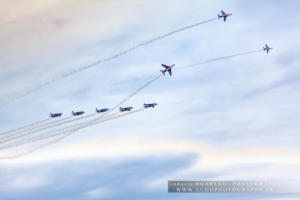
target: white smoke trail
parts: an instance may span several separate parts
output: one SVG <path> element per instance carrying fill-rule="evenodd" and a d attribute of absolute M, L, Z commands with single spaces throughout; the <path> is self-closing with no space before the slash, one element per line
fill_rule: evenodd
<path fill-rule="evenodd" d="M 218 61 L 228 59 L 230 58 L 242 56 L 256 53 L 261 52 L 263 51 L 261 50 L 252 50 L 254 51 L 249 51 L 241 53 L 231 55 L 220 57 L 214 58 L 200 62 L 185 66 L 175 68 L 178 69 L 182 69 L 194 67 L 200 65 L 209 63 Z"/>
<path fill-rule="evenodd" d="M 98 114 L 99 113 L 95 113 L 93 114 L 87 115 L 82 117 L 66 121 L 58 123 L 48 126 L 37 129 L 31 130 L 33 131 L 23 133 L 22 131 L 20 134 L 18 134 L 10 135 L 10 136 L 3 138 L 1 138 L 0 143 L 1 144 L 6 143 L 12 140 L 28 136 L 41 131 L 49 129 L 55 127 L 59 126 L 72 122 L 80 120 L 94 116 Z"/>
<path fill-rule="evenodd" d="M 0 157 L 0 159 L 15 159 L 32 153 L 36 151 L 46 147 L 52 144 L 53 144 L 57 143 L 61 141 L 65 138 L 73 134 L 83 128 L 97 124 L 103 122 L 110 120 L 115 119 L 122 117 L 139 112 L 145 110 L 144 108 L 142 109 L 141 109 L 124 114 L 114 117 L 107 119 L 100 120 L 96 121 L 93 123 L 74 129 L 68 131 L 55 135 L 56 136 L 60 136 L 60 137 L 39 146 L 28 151 L 17 154 L 10 156 Z"/>
<path fill-rule="evenodd" d="M 4 132 L 0 133 L 0 136 L 4 136 L 4 135 L 8 134 L 21 130 L 33 127 L 34 126 L 35 128 L 37 124 L 38 125 L 45 122 L 50 120 L 49 118 L 47 119 L 41 120 L 27 125 L 11 130 Z"/>
<path fill-rule="evenodd" d="M 169 37 L 177 33 L 196 27 L 200 25 L 208 23 L 217 20 L 217 18 L 213 18 L 211 19 L 196 23 L 195 24 L 183 27 L 184 28 L 177 29 L 168 33 L 160 35 L 144 42 L 142 42 L 138 44 L 120 52 L 116 54 L 103 59 L 98 60 L 86 66 L 81 67 L 68 72 L 66 72 L 59 76 L 53 79 L 41 84 L 35 88 L 34 88 L 15 98 L 15 100 L 22 98 L 47 86 L 53 83 L 66 78 L 73 75 L 83 71 L 94 67 L 101 64 L 115 59 L 121 56 L 125 55 L 134 51 L 140 48 L 162 39 Z"/>
<path fill-rule="evenodd" d="M 69 131 L 67 130 L 73 129 L 76 127 L 80 127 L 84 125 L 85 125 L 98 120 L 91 120 L 91 121 L 79 123 L 71 126 L 66 127 L 56 130 L 51 131 L 51 132 L 55 132 L 51 134 L 50 132 L 46 133 L 44 133 L 41 135 L 40 135 L 33 137 L 29 137 L 21 138 L 21 140 L 15 140 L 5 145 L 0 146 L 0 150 L 2 150 L 12 148 L 26 144 L 35 142 L 40 140 L 44 140 L 50 138 L 60 135 L 64 134 L 64 133 Z M 117 113 L 115 113 L 110 115 L 105 118 L 106 119 L 115 115 L 117 115 Z"/>
<path fill-rule="evenodd" d="M 35 130 L 39 128 L 47 126 L 70 119 L 72 116 L 68 117 L 67 117 L 56 120 L 46 123 L 38 123 L 37 125 L 32 127 L 33 126 L 26 125 L 26 128 L 23 129 L 19 128 L 14 130 L 16 131 L 8 131 L 10 132 L 4 135 L 3 136 L 4 137 L 0 137 L 0 143 L 1 141 L 1 140 L 15 136 L 21 133 L 22 133 Z M 51 120 L 50 119 L 50 118 L 46 120 L 42 120 L 45 121 Z M 3 135 L 0 135 L 1 136 Z"/>

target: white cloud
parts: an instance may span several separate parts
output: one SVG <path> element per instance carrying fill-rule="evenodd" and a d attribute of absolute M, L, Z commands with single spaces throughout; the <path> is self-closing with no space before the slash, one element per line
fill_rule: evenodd
<path fill-rule="evenodd" d="M 95 188 L 85 193 L 87 194 L 83 195 L 86 197 L 84 198 L 91 199 L 106 199 L 110 197 L 110 193 L 111 193 L 110 189 L 102 187 L 98 187 L 100 188 Z"/>

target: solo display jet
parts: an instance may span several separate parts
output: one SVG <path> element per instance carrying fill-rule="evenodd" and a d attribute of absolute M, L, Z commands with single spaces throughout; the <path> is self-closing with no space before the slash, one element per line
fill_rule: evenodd
<path fill-rule="evenodd" d="M 160 70 L 163 74 L 164 76 L 167 71 L 171 77 L 172 74 L 172 71 L 171 70 L 173 66 L 174 68 L 175 64 L 174 64 L 170 66 L 168 66 L 164 64 L 161 65 L 165 68 L 164 70 Z"/>
<path fill-rule="evenodd" d="M 233 15 L 231 14 L 232 13 L 228 14 L 221 10 L 221 15 L 218 14 L 218 19 L 223 18 L 224 18 L 224 23 L 226 21 L 227 17 Z"/>
<path fill-rule="evenodd" d="M 269 51 L 273 48 L 270 48 L 266 43 L 265 46 L 263 49 L 265 51 L 268 53 L 269 53 Z"/>

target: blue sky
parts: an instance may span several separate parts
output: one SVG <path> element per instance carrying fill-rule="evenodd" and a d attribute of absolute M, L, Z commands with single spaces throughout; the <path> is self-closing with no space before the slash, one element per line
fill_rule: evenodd
<path fill-rule="evenodd" d="M 195 198 L 200 199 L 299 199 L 297 195 L 269 195 L 167 194 L 167 180 L 271 180 L 299 179 L 300 170 L 299 137 L 300 98 L 299 65 L 299 14 L 297 1 L 202 1 L 188 0 L 184 2 L 178 0 L 148 1 L 127 0 L 123 1 L 60 1 L 46 0 L 42 2 L 34 0 L 24 1 L 8 0 L 1 2 L 0 60 L 1 72 L 0 78 L 1 132 L 46 118 L 49 112 L 62 112 L 68 116 L 72 110 L 84 110 L 91 114 L 96 107 L 112 107 L 160 72 L 160 63 L 175 64 L 179 67 L 214 58 L 259 49 L 267 42 L 274 48 L 268 56 L 263 52 L 219 61 L 184 70 L 174 70 L 172 77 L 162 77 L 126 103 L 138 108 L 145 102 L 159 102 L 157 108 L 81 130 L 62 141 L 29 155 L 14 160 L 0 160 L 0 192 L 3 199 L 171 199 Z M 226 23 L 214 21 L 155 42 L 116 59 L 51 84 L 23 98 L 19 96 L 68 72 L 120 52 L 139 43 L 176 29 L 215 17 L 220 9 L 233 13 Z M 34 143 L 20 149 L 1 152 L 1 156 L 8 155 L 34 147 Z"/>

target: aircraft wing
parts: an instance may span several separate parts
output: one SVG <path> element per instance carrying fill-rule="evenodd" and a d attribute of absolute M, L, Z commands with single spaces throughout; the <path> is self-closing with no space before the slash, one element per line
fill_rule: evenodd
<path fill-rule="evenodd" d="M 225 15 L 224 19 L 224 23 L 226 21 L 227 17 Z"/>
<path fill-rule="evenodd" d="M 268 48 L 269 48 L 267 44 L 265 45 L 267 49 Z"/>
<path fill-rule="evenodd" d="M 225 12 L 221 10 L 222 15 L 226 15 L 226 13 Z"/>
<path fill-rule="evenodd" d="M 169 70 L 168 71 L 171 77 L 172 73 L 171 69 Z"/>
<path fill-rule="evenodd" d="M 168 68 L 168 66 L 164 64 L 162 64 L 163 67 Z"/>

